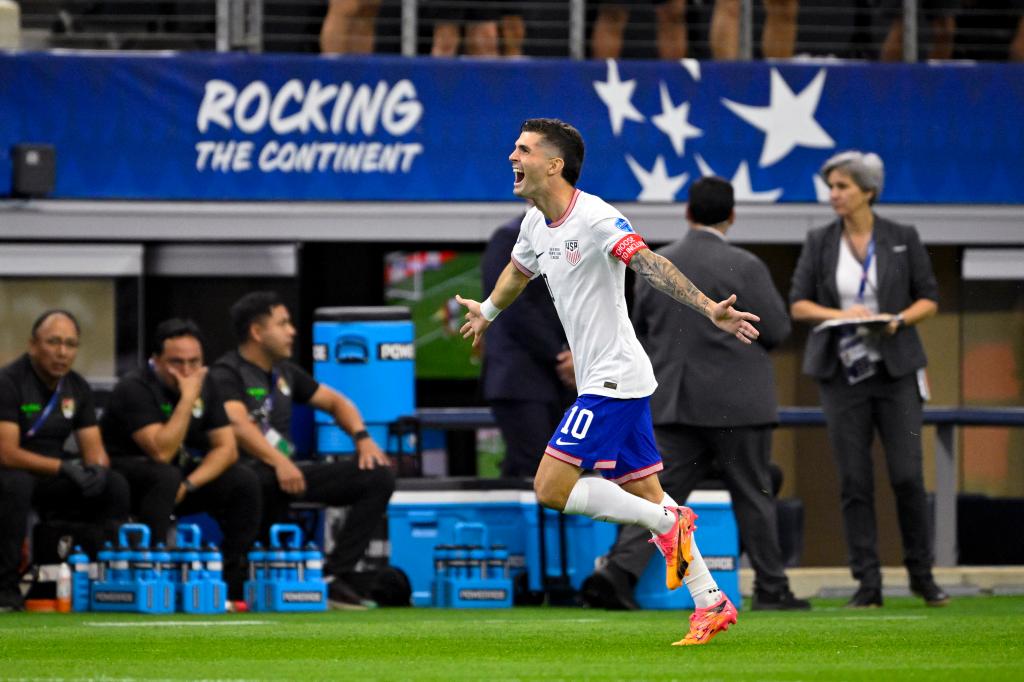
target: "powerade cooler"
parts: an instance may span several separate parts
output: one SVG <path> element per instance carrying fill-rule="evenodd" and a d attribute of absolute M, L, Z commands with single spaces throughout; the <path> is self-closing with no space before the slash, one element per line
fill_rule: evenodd
<path fill-rule="evenodd" d="M 313 332 L 313 373 L 316 380 L 343 393 L 357 405 L 374 440 L 385 449 L 388 442 L 388 426 L 400 417 L 414 414 L 415 361 L 414 330 L 409 308 L 400 306 L 382 307 L 328 307 L 315 309 Z M 335 424 L 332 416 L 316 411 L 317 452 L 322 455 L 354 453 L 355 448 L 349 436 Z"/>

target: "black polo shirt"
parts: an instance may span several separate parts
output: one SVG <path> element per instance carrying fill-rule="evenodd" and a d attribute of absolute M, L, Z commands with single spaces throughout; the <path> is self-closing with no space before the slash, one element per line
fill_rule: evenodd
<path fill-rule="evenodd" d="M 74 431 L 96 425 L 94 398 L 91 388 L 85 379 L 75 371 L 69 371 L 60 385 L 60 391 L 50 412 L 31 437 L 27 435 L 45 411 L 55 391 L 47 387 L 35 372 L 27 353 L 0 370 L 0 420 L 18 423 L 20 433 L 20 447 L 37 454 L 57 458 L 64 458 L 68 456 L 63 450 L 63 444 Z"/>
<path fill-rule="evenodd" d="M 151 368 L 147 367 L 130 373 L 120 380 L 114 388 L 107 408 L 104 412 L 100 425 L 106 449 L 111 457 L 138 456 L 148 455 L 134 440 L 132 434 L 150 424 L 167 422 L 181 397 L 179 392 L 164 385 Z M 207 375 L 200 396 L 193 408 L 184 445 L 194 455 L 203 455 L 211 448 L 208 432 L 229 425 L 221 397 L 214 384 Z"/>
<path fill-rule="evenodd" d="M 225 354 L 212 365 L 210 373 L 224 401 L 236 400 L 243 402 L 252 420 L 266 432 L 267 424 L 284 437 L 289 439 L 293 401 L 304 405 L 309 402 L 319 386 L 313 377 L 300 367 L 289 361 L 278 362 L 270 373 L 243 358 L 236 349 Z"/>

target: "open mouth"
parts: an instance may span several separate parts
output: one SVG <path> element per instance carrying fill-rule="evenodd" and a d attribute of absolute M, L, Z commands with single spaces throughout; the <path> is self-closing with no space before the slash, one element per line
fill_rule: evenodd
<path fill-rule="evenodd" d="M 514 178 L 514 185 L 520 185 L 523 181 L 525 176 L 522 170 L 517 169 L 513 168 Z"/>

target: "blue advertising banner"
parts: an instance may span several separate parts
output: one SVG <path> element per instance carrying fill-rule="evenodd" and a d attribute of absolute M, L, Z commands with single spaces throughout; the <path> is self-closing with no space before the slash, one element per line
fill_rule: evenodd
<path fill-rule="evenodd" d="M 56 197 L 109 199 L 490 201 L 511 199 L 512 173 L 507 159 L 523 119 L 542 116 L 563 118 L 580 128 L 588 147 L 580 187 L 613 201 L 681 201 L 691 180 L 711 172 L 732 179 L 740 201 L 809 202 L 824 200 L 826 189 L 815 171 L 832 153 L 853 148 L 878 152 L 888 167 L 883 199 L 891 203 L 1024 203 L 1024 64 L 901 65 L 822 63 L 733 63 L 531 60 L 501 61 L 204 54 L 144 55 L 23 53 L 0 55 L 0 195 L 11 186 L 10 146 L 19 143 L 50 143 L 57 151 Z"/>

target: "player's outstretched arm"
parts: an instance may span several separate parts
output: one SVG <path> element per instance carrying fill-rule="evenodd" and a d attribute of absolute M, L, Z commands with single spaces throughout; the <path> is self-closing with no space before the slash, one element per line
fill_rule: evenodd
<path fill-rule="evenodd" d="M 647 249 L 642 249 L 635 254 L 628 265 L 654 287 L 709 318 L 719 328 L 734 335 L 741 341 L 748 344 L 758 337 L 759 333 L 751 323 L 759 321 L 759 317 L 753 314 L 736 310 L 732 305 L 736 300 L 735 294 L 722 301 L 715 303 L 702 292 L 666 258 Z"/>
<path fill-rule="evenodd" d="M 512 303 L 524 290 L 530 279 L 525 275 L 510 261 L 499 277 L 488 299 L 482 303 L 456 295 L 457 302 L 466 307 L 467 311 L 465 316 L 466 322 L 460 330 L 464 338 L 472 338 L 474 347 L 478 346 L 486 330 L 498 313 Z"/>

